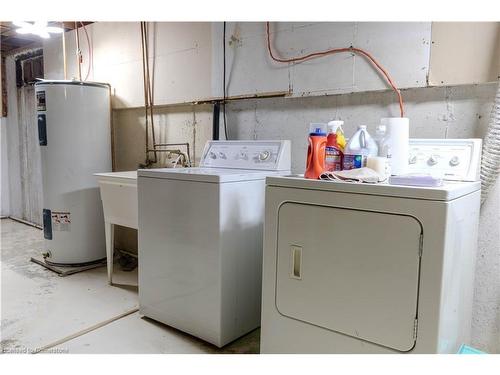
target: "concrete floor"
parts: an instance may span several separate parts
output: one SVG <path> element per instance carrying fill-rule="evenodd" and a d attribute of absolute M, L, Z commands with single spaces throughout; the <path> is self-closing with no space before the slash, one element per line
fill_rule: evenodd
<path fill-rule="evenodd" d="M 0 328 L 1 348 L 3 353 L 22 353 L 31 352 L 43 347 L 50 346 L 47 352 L 60 353 L 258 353 L 260 334 L 258 329 L 221 349 L 215 347 L 184 333 L 141 316 L 136 312 L 118 319 L 85 334 L 56 345 L 59 340 L 73 336 L 86 329 L 138 308 L 137 272 L 122 272 L 119 266 L 115 266 L 114 282 L 119 285 L 108 286 L 105 266 L 65 277 L 60 277 L 55 273 L 29 261 L 30 257 L 39 256 L 43 241 L 42 232 L 36 228 L 7 219 L 1 219 L 1 324 Z"/>

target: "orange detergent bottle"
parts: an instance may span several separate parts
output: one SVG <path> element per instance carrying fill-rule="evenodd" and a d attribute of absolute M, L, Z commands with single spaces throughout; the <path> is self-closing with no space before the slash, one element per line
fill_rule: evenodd
<path fill-rule="evenodd" d="M 310 123 L 309 142 L 305 174 L 304 172 L 304 177 L 310 179 L 318 179 L 321 174 L 325 171 L 325 149 L 327 141 L 326 130 L 326 124 Z"/>

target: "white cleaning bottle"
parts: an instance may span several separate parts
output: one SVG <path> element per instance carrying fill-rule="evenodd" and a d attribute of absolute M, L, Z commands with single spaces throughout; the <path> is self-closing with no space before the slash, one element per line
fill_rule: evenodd
<path fill-rule="evenodd" d="M 344 170 L 348 170 L 358 168 L 366 167 L 366 161 L 368 156 L 378 156 L 378 147 L 374 139 L 369 134 L 365 125 L 360 125 L 356 133 L 352 136 L 347 145 L 344 152 L 343 167 Z"/>

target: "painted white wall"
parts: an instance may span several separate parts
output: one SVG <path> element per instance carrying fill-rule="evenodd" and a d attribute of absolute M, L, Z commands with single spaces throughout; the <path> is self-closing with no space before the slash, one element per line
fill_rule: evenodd
<path fill-rule="evenodd" d="M 365 58 L 348 53 L 337 54 L 297 64 L 274 63 L 268 55 L 265 22 L 228 22 L 226 26 L 226 79 L 228 96 L 246 95 L 260 93 L 287 92 L 292 96 L 322 95 L 387 89 L 388 85 L 381 76 Z M 400 88 L 421 87 L 426 86 L 426 79 L 429 68 L 431 32 L 431 22 L 395 23 L 357 22 L 316 22 L 312 23 L 281 22 L 270 24 L 270 32 L 274 55 L 287 58 L 333 48 L 355 46 L 370 52 L 389 73 Z M 223 23 L 213 23 L 213 71 L 212 76 L 213 96 L 222 96 Z"/>
<path fill-rule="evenodd" d="M 6 119 L 7 125 L 7 156 L 9 168 L 10 211 L 10 215 L 17 218 L 23 218 L 23 213 L 22 190 L 20 156 L 20 142 L 18 118 L 17 93 L 15 66 L 14 58 L 11 56 L 6 57 L 6 77 L 8 101 L 8 115 Z"/>
<path fill-rule="evenodd" d="M 9 178 L 8 169 L 7 146 L 7 118 L 3 117 L 0 117 L 0 217 L 9 216 L 10 211 L 9 198 Z M 2 92 L 2 69 L 0 69 L 0 92 Z M 3 101 L 0 105 L 1 114 L 3 112 Z"/>
<path fill-rule="evenodd" d="M 0 176 L 0 216 L 9 216 L 10 212 L 9 194 L 10 190 L 9 183 L 8 158 L 7 149 L 7 119 L 1 116 L 0 121 L 0 153 L 1 163 L 0 167 L 1 171 Z"/>
<path fill-rule="evenodd" d="M 187 102 L 199 99 L 209 98 L 211 94 L 210 76 L 211 72 L 211 24 L 200 22 L 186 23 L 176 22 L 150 23 L 150 39 L 149 48 L 151 57 L 150 62 L 151 74 L 155 74 L 155 104 Z M 99 22 L 86 26 L 93 45 L 93 67 L 88 80 L 111 83 L 112 88 L 113 108 L 139 107 L 144 105 L 143 76 L 140 26 L 139 22 Z M 55 37 L 44 42 L 44 63 L 45 79 L 63 79 L 63 65 L 61 37 Z M 75 53 L 75 31 L 66 32 L 66 45 L 68 74 L 67 79 L 78 77 Z M 80 28 L 80 44 L 84 61 L 81 75 L 85 78 L 88 66 L 88 49 L 84 32 Z"/>
<path fill-rule="evenodd" d="M 228 22 L 226 33 L 227 70 L 226 74 L 228 94 L 232 96 L 274 92 L 285 92 L 293 96 L 319 95 L 387 89 L 387 84 L 365 58 L 348 54 L 341 54 L 299 64 L 278 64 L 273 62 L 268 55 L 266 44 L 265 22 Z M 391 74 L 396 83 L 402 88 L 426 86 L 430 55 L 431 23 L 330 23 L 297 23 L 284 22 L 272 24 L 272 37 L 276 52 L 286 57 L 334 47 L 345 47 L 355 45 L 372 53 Z M 203 100 L 222 96 L 222 23 L 150 23 L 150 56 L 157 56 L 149 62 L 155 73 L 155 103 L 159 105 Z M 114 23 L 100 22 L 86 26 L 93 45 L 93 68 L 88 79 L 111 83 L 113 90 L 113 108 L 140 107 L 144 101 L 139 23 Z M 61 37 L 56 37 L 44 42 L 45 79 L 62 79 Z M 78 77 L 75 53 L 75 31 L 66 33 L 66 45 L 68 68 L 68 78 Z M 88 49 L 83 30 L 80 30 L 83 59 L 82 76 L 86 77 Z"/>
<path fill-rule="evenodd" d="M 15 62 L 13 56 L 7 56 L 6 61 L 6 73 L 8 104 L 8 115 L 5 119 L 5 138 L 7 145 L 6 150 L 2 149 L 2 164 L 7 164 L 8 172 L 8 177 L 7 181 L 9 194 L 8 212 L 9 216 L 41 225 L 41 197 L 42 193 L 40 159 L 40 152 L 38 142 L 38 131 L 35 116 L 34 91 L 32 87 L 18 89 L 16 85 Z"/>
<path fill-rule="evenodd" d="M 186 106 L 155 111 L 154 119 L 157 139 L 158 143 L 181 143 L 188 142 L 192 161 L 198 164 L 206 141 L 212 137 L 212 105 L 197 105 L 195 106 Z M 145 122 L 143 109 L 124 109 L 113 111 L 115 128 L 115 158 L 117 170 L 127 170 L 136 169 L 140 163 L 145 163 Z M 179 147 L 183 151 L 187 151 L 183 148 Z"/>
<path fill-rule="evenodd" d="M 466 84 L 496 81 L 500 76 L 500 22 L 441 22 L 433 23 L 429 80 L 430 85 L 451 85 Z"/>
<path fill-rule="evenodd" d="M 482 207 L 480 215 L 479 238 L 479 244 L 477 258 L 473 321 L 473 345 L 480 347 L 491 353 L 500 353 L 500 230 L 500 181 L 499 179 L 489 193 L 488 199 Z"/>

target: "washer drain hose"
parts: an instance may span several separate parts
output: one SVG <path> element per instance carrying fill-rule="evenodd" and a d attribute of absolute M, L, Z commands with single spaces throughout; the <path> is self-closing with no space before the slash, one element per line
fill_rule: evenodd
<path fill-rule="evenodd" d="M 485 136 L 481 164 L 480 179 L 481 177 L 481 205 L 485 201 L 491 188 L 492 188 L 500 172 L 500 80 L 499 82 L 489 122 L 487 133 Z"/>

